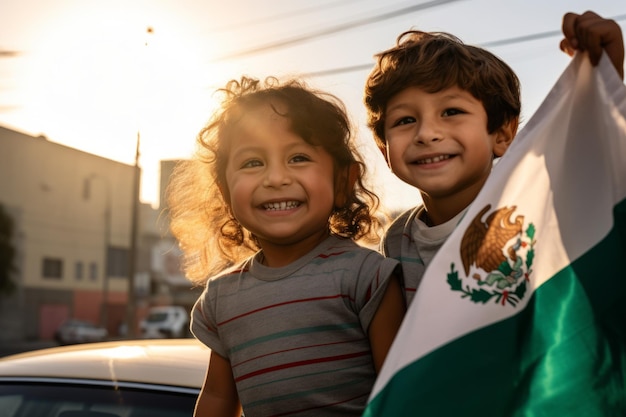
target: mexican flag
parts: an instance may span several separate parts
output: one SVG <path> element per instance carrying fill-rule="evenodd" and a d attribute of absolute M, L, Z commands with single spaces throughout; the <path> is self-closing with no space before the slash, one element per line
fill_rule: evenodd
<path fill-rule="evenodd" d="M 606 56 L 593 68 L 584 54 L 577 55 L 495 168 L 488 181 L 456 229 L 429 266 L 376 383 L 364 415 L 397 417 L 412 416 L 544 416 L 549 417 L 626 416 L 626 88 Z"/>

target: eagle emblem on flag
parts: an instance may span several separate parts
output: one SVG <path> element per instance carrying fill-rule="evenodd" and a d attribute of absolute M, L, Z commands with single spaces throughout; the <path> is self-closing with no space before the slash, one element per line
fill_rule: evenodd
<path fill-rule="evenodd" d="M 485 303 L 492 299 L 504 305 L 508 304 L 514 306 L 524 297 L 531 272 L 534 255 L 535 235 L 535 226 L 531 223 L 524 230 L 524 215 L 513 215 L 517 206 L 503 207 L 491 211 L 491 205 L 487 204 L 472 220 L 466 229 L 460 244 L 461 261 L 465 279 L 461 278 L 453 262 L 447 280 L 452 290 L 461 292 L 463 297 L 477 303 Z"/>

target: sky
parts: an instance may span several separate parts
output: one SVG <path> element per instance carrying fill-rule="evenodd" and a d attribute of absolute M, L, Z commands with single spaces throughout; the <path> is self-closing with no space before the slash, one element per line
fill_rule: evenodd
<path fill-rule="evenodd" d="M 371 0 L 265 0 L 0 0 L 0 125 L 32 135 L 44 135 L 51 141 L 125 163 L 134 164 L 137 133 L 140 137 L 140 165 L 143 172 L 140 200 L 158 207 L 159 160 L 190 158 L 195 147 L 195 137 L 215 108 L 214 91 L 229 80 L 247 76 L 303 77 L 309 85 L 332 93 L 345 102 L 356 129 L 360 150 L 366 158 L 371 182 L 387 209 L 398 210 L 419 204 L 419 193 L 391 175 L 365 124 L 366 115 L 362 100 L 364 82 L 374 63 L 373 55 L 392 46 L 400 33 L 411 28 L 450 32 L 467 43 L 487 48 L 508 63 L 519 76 L 522 86 L 522 126 L 531 116 L 571 59 L 559 50 L 561 17 L 568 11 L 579 13 L 589 10 L 617 20 L 626 34 L 626 2 L 619 0 L 433 0 L 429 1 Z"/>

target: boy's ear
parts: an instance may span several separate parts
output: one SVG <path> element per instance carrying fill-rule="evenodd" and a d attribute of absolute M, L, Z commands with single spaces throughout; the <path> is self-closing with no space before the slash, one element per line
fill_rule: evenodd
<path fill-rule="evenodd" d="M 382 154 L 386 163 L 390 167 L 388 156 L 387 144 L 378 144 L 378 148 Z"/>
<path fill-rule="evenodd" d="M 341 208 L 345 206 L 358 178 L 359 178 L 361 168 L 358 163 L 352 163 L 349 167 L 342 172 L 338 177 L 335 189 L 335 199 L 334 204 L 336 208 Z"/>
<path fill-rule="evenodd" d="M 519 119 L 520 118 L 516 117 L 503 124 L 495 133 L 493 152 L 496 157 L 502 157 L 512 142 L 517 132 L 519 124 Z"/>

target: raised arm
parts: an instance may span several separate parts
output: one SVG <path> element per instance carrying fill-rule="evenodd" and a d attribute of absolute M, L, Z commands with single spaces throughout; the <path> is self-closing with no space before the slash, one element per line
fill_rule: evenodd
<path fill-rule="evenodd" d="M 560 48 L 571 56 L 577 51 L 587 51 L 589 55 L 592 65 L 597 65 L 604 49 L 623 81 L 624 77 L 624 42 L 622 32 L 620 27 L 616 21 L 604 18 L 591 11 L 587 11 L 581 15 L 574 13 L 566 13 L 563 18 L 562 29 L 565 38 L 560 42 Z"/>

